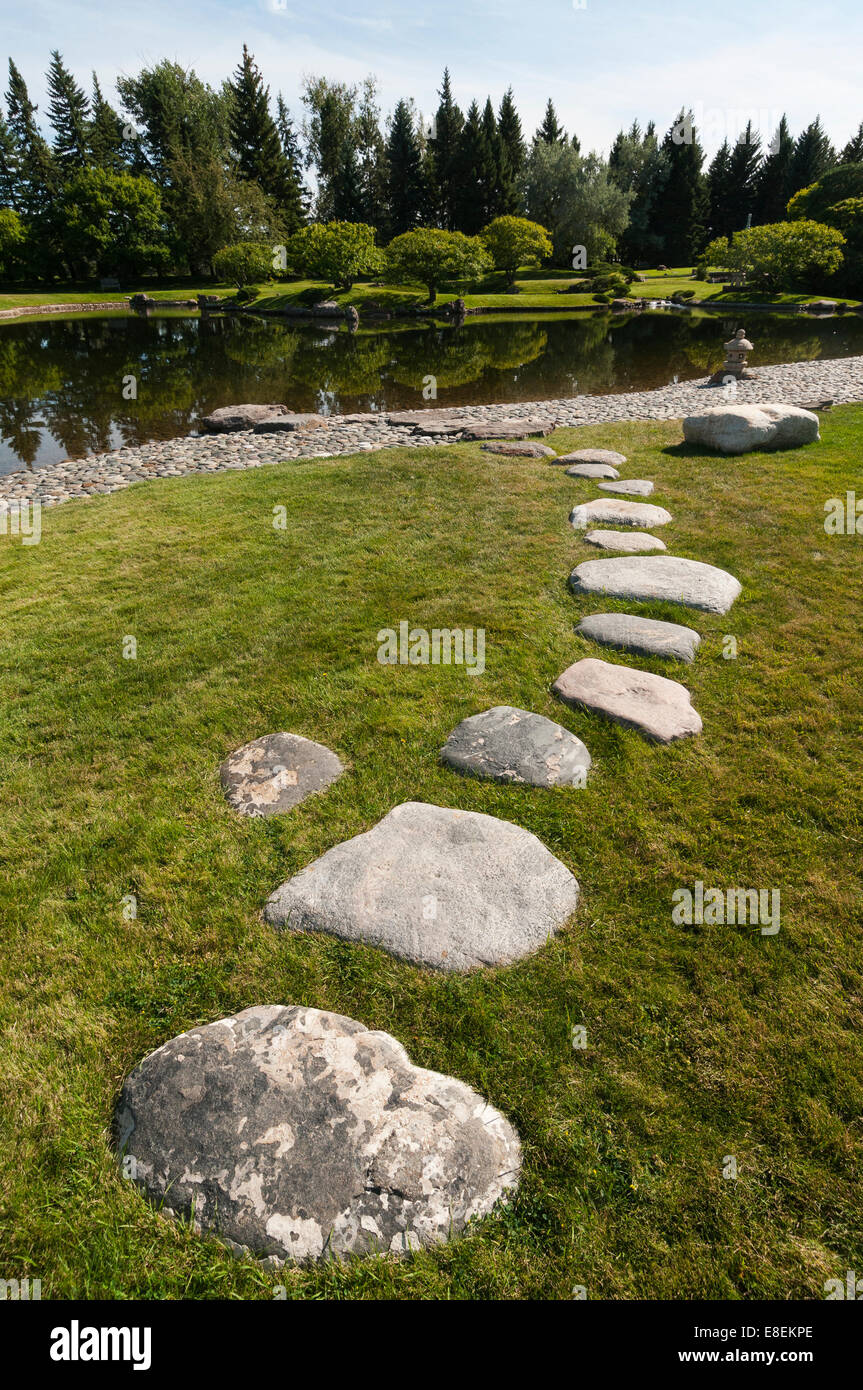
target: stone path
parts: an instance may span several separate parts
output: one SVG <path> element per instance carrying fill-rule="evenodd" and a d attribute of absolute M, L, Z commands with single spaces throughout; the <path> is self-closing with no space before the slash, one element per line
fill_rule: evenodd
<path fill-rule="evenodd" d="M 263 466 L 294 458 L 331 457 L 384 447 L 425 448 L 459 441 L 462 432 L 452 426 L 540 418 L 560 427 L 638 420 L 664 420 L 696 414 L 723 402 L 720 390 L 708 387 L 705 379 L 671 385 L 652 391 L 421 411 L 335 416 L 323 428 L 284 435 L 243 433 L 224 436 L 189 437 L 124 448 L 32 471 L 23 469 L 0 477 L 0 499 L 37 499 L 47 506 L 90 495 L 114 492 L 147 479 Z M 766 402 L 798 404 L 829 398 L 838 403 L 863 400 L 863 356 L 757 368 L 754 379 L 739 383 L 736 400 L 741 404 Z"/>
<path fill-rule="evenodd" d="M 615 722 L 638 731 L 653 741 L 665 743 L 702 732 L 702 719 L 692 707 L 688 690 L 680 683 L 652 673 L 592 658 L 585 658 L 568 667 L 552 686 L 553 692 L 566 703 L 598 712 Z"/>

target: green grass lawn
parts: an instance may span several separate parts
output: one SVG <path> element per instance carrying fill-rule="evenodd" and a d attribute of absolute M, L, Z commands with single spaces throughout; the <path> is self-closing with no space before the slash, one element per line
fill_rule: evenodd
<path fill-rule="evenodd" d="M 436 306 L 444 304 L 461 292 L 467 307 L 499 310 L 538 309 L 563 311 L 599 307 L 592 293 L 558 293 L 564 287 L 580 279 L 575 272 L 548 269 L 534 270 L 523 268 L 516 279 L 517 294 L 505 292 L 503 275 L 495 273 L 471 292 L 453 286 L 437 293 Z M 391 313 L 427 307 L 427 293 L 419 286 L 382 285 L 360 280 L 349 291 L 335 290 L 323 281 L 299 280 L 286 283 L 272 282 L 259 286 L 256 307 L 298 306 L 324 298 L 368 312 L 373 306 Z M 666 272 L 644 270 L 645 281 L 631 284 L 628 297 L 669 298 L 677 291 L 693 290 L 698 303 L 749 303 L 764 307 L 799 304 L 820 296 L 812 294 L 785 293 L 770 295 L 693 279 L 689 268 L 671 268 Z M 105 291 L 85 287 L 75 290 L 0 293 L 0 309 L 71 303 L 114 302 L 124 306 L 133 290 Z M 144 288 L 144 292 L 157 300 L 195 297 L 198 293 L 232 295 L 235 287 L 220 283 L 180 280 Z M 844 302 L 853 307 L 858 301 L 845 298 Z"/>
<path fill-rule="evenodd" d="M 0 1275 L 41 1278 L 43 1298 L 270 1298 L 277 1282 L 294 1298 L 567 1299 L 583 1284 L 590 1299 L 822 1298 L 824 1281 L 862 1268 L 863 1044 L 860 629 L 863 539 L 825 535 L 823 502 L 853 486 L 863 438 L 863 408 L 842 407 L 823 417 L 823 443 L 803 450 L 726 460 L 681 450 L 677 422 L 561 430 L 553 444 L 619 447 L 675 516 L 665 535 L 672 551 L 733 570 L 744 593 L 725 617 L 683 614 L 671 604 L 631 608 L 695 625 L 705 638 L 695 665 L 642 663 L 688 684 L 705 733 L 667 749 L 554 702 L 548 686 L 572 660 L 600 653 L 572 632 L 578 617 L 607 605 L 572 598 L 565 581 L 574 563 L 596 555 L 566 524 L 570 507 L 596 490 L 542 461 L 496 458 L 473 445 L 387 452 L 149 484 L 47 512 L 38 547 L 0 536 L 2 766 Z M 254 1004 L 300 1004 L 338 1011 L 398 1037 L 416 1063 L 465 1079 L 515 1122 L 524 1142 L 525 1172 L 516 1202 L 446 1249 L 275 1274 L 160 1216 L 121 1176 L 107 1144 L 112 1108 L 123 1077 L 149 1051 L 180 1032 Z M 529 828 L 578 876 L 583 900 L 570 926 L 538 953 L 509 968 L 457 977 L 428 974 L 377 951 L 318 935 L 277 934 L 259 919 L 265 897 L 286 877 L 409 798 L 491 813 Z M 438 750 L 458 720 L 500 702 L 549 714 L 585 739 L 595 764 L 585 791 L 535 790 L 466 780 L 438 764 Z M 245 741 L 281 728 L 324 742 L 347 761 L 347 775 L 289 815 L 265 821 L 237 817 L 218 788 L 219 760 Z M 486 674 L 472 678 L 463 667 L 386 667 L 376 663 L 377 631 L 406 619 L 418 627 L 485 627 Z M 671 893 L 700 879 L 708 886 L 780 888 L 783 927 L 771 938 L 750 927 L 675 926 Z M 587 1050 L 572 1050 L 572 1025 L 587 1027 Z M 288 507 L 288 530 L 273 529 L 275 506 Z M 737 660 L 722 659 L 724 636 L 737 638 Z M 125 895 L 137 896 L 138 918 L 124 921 Z M 137 638 L 137 660 L 122 659 L 124 637 Z M 737 1158 L 737 1180 L 722 1177 L 727 1155 Z"/>

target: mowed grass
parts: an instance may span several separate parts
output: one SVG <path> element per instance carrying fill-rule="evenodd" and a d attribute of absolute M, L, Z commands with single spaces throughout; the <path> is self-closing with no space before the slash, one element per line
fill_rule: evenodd
<path fill-rule="evenodd" d="M 474 445 L 384 452 L 151 484 L 45 513 L 41 545 L 0 538 L 1 1012 L 0 1277 L 41 1277 L 43 1298 L 270 1298 L 281 1283 L 291 1298 L 566 1299 L 582 1284 L 591 1299 L 822 1298 L 824 1281 L 863 1267 L 863 1211 L 860 1200 L 863 1093 L 860 632 L 863 537 L 825 535 L 823 502 L 854 486 L 863 435 L 863 408 L 845 407 L 823 416 L 821 445 L 726 460 L 682 450 L 678 422 L 559 430 L 554 445 L 618 447 L 675 515 L 664 535 L 672 552 L 731 568 L 745 589 L 727 616 L 690 615 L 670 605 L 631 605 L 632 610 L 692 623 L 704 636 L 695 665 L 639 663 L 685 681 L 704 720 L 704 736 L 665 748 L 555 702 L 548 686 L 572 660 L 601 653 L 573 633 L 582 614 L 615 605 L 574 599 L 565 584 L 573 565 L 598 555 L 567 526 L 568 509 L 596 489 L 539 460 L 497 458 Z M 400 1039 L 416 1063 L 463 1078 L 512 1119 L 524 1141 L 524 1175 L 515 1202 L 445 1249 L 274 1273 L 159 1215 L 122 1176 L 108 1145 L 112 1109 L 123 1077 L 146 1053 L 185 1029 L 267 1002 L 337 1010 Z M 445 978 L 376 951 L 317 935 L 278 934 L 259 919 L 264 899 L 282 880 L 409 798 L 489 813 L 526 826 L 574 871 L 583 889 L 578 914 L 542 951 L 508 968 Z M 438 764 L 438 749 L 459 719 L 502 702 L 553 716 L 584 739 L 595 760 L 586 790 L 534 790 L 464 779 Z M 283 818 L 242 820 L 221 797 L 218 763 L 243 742 L 283 728 L 335 748 L 350 769 L 338 783 Z M 484 627 L 487 670 L 379 665 L 377 633 L 406 619 L 414 627 Z M 707 886 L 781 889 L 781 932 L 770 938 L 753 926 L 675 925 L 671 894 L 701 879 Z M 570 1045 L 575 1024 L 586 1027 L 587 1048 Z M 137 918 L 124 920 L 123 898 L 136 895 Z M 278 506 L 287 508 L 287 530 L 272 525 Z"/>

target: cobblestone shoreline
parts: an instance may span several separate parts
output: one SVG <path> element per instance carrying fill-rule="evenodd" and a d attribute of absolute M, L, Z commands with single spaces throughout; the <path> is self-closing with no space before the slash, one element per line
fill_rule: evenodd
<path fill-rule="evenodd" d="M 173 477 L 265 466 L 293 458 L 324 458 L 389 447 L 430 447 L 458 442 L 460 434 L 427 434 L 421 427 L 391 422 L 388 413 L 334 416 L 323 427 L 291 433 L 257 434 L 247 431 L 219 435 L 191 436 L 115 450 L 30 471 L 20 470 L 0 476 L 0 501 L 38 500 L 45 507 L 88 496 L 114 492 L 156 477 Z M 479 424 L 538 416 L 560 428 L 621 421 L 677 418 L 725 403 L 721 389 L 707 387 L 706 377 L 650 391 L 530 402 L 431 409 L 430 419 Z M 863 356 L 756 368 L 755 379 L 738 384 L 737 403 L 777 402 L 809 406 L 828 400 L 838 403 L 863 401 Z"/>

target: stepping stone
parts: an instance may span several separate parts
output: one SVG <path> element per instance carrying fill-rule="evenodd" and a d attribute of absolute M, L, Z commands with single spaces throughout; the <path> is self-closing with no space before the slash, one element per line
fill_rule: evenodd
<path fill-rule="evenodd" d="M 223 789 L 230 803 L 242 814 L 248 816 L 269 816 L 289 811 L 311 794 L 322 790 L 335 781 L 344 771 L 343 764 L 333 752 L 321 744 L 287 732 L 278 732 L 260 738 L 245 745 L 235 752 L 221 765 L 220 776 Z"/>
<path fill-rule="evenodd" d="M 287 408 L 282 404 L 264 404 L 249 403 L 219 408 L 200 420 L 200 428 L 206 433 L 219 433 L 251 430 L 260 421 L 273 417 L 287 415 Z"/>
<path fill-rule="evenodd" d="M 567 467 L 565 471 L 568 476 L 582 477 L 593 479 L 615 479 L 619 477 L 617 469 L 607 464 L 580 463 Z M 564 459 L 556 458 L 554 463 L 561 463 Z"/>
<path fill-rule="evenodd" d="M 282 415 L 275 415 L 261 420 L 253 426 L 253 433 L 289 432 L 302 431 L 322 427 L 331 423 L 329 418 L 318 414 L 310 413 L 291 413 Z"/>
<path fill-rule="evenodd" d="M 535 442 L 502 442 L 489 442 L 482 444 L 481 449 L 491 453 L 508 456 L 521 456 L 539 458 L 546 457 L 556 459 L 555 450 L 548 446 Z"/>
<path fill-rule="evenodd" d="M 654 490 L 654 484 L 651 480 L 631 479 L 624 479 L 613 482 L 599 482 L 597 487 L 606 491 L 638 496 L 650 496 Z"/>
<path fill-rule="evenodd" d="M 463 433 L 466 440 L 520 439 L 534 434 L 547 435 L 555 429 L 555 423 L 547 419 L 526 418 L 524 419 L 507 419 L 496 422 L 474 422 L 463 427 Z"/>
<path fill-rule="evenodd" d="M 665 509 L 654 504 L 634 502 L 625 499 L 597 498 L 574 507 L 569 518 L 570 524 L 577 529 L 585 529 L 595 523 L 603 523 L 610 526 L 652 527 L 665 525 L 672 521 L 672 514 Z"/>
<path fill-rule="evenodd" d="M 634 553 L 643 553 L 656 550 L 665 551 L 667 547 L 662 540 L 649 534 L 636 531 L 628 533 L 601 529 L 587 532 L 583 538 L 587 543 L 610 550 Z"/>
<path fill-rule="evenodd" d="M 599 449 L 580 449 L 558 457 L 558 463 L 569 465 L 571 464 L 604 465 L 618 469 L 626 464 L 627 460 L 625 456 L 615 451 Z M 615 471 L 614 477 L 619 476 Z"/>
<path fill-rule="evenodd" d="M 582 562 L 570 575 L 569 584 L 573 592 L 579 594 L 601 594 L 620 599 L 641 601 L 667 600 L 704 611 L 725 614 L 742 591 L 741 583 L 729 573 L 711 565 L 679 557 L 659 555 L 610 558 Z"/>
<path fill-rule="evenodd" d="M 442 762 L 459 771 L 499 782 L 525 783 L 540 787 L 563 786 L 584 786 L 591 759 L 587 748 L 576 736 L 558 724 L 538 714 L 507 706 L 497 706 L 462 721 L 450 735 L 441 751 Z"/>
<path fill-rule="evenodd" d="M 760 404 L 716 407 L 683 419 L 684 441 L 698 444 L 725 454 L 739 454 L 756 449 L 768 450 L 798 447 L 820 440 L 818 415 L 796 406 L 781 404 Z"/>
<path fill-rule="evenodd" d="M 613 722 L 636 730 L 652 742 L 666 743 L 702 732 L 702 720 L 692 706 L 688 690 L 678 682 L 650 673 L 592 658 L 585 658 L 568 667 L 552 686 L 553 693 L 566 703 L 602 714 Z"/>
<path fill-rule="evenodd" d="M 271 894 L 263 915 L 273 925 L 297 931 L 313 930 L 377 946 L 409 961 L 446 971 L 465 971 L 481 966 L 506 964 L 540 948 L 574 913 L 580 889 L 574 877 L 537 838 L 519 826 L 484 814 L 410 802 L 397 806 L 371 830 L 334 847 Z"/>
<path fill-rule="evenodd" d="M 403 1046 L 390 1035 L 338 1014 L 299 1006 L 266 1005 L 252 1008 L 177 1036 L 144 1058 L 126 1080 L 115 1113 L 114 1142 L 125 1171 L 163 1214 L 193 1221 L 196 1232 L 218 1237 L 238 1255 L 251 1254 L 273 1264 L 372 1254 L 400 1254 L 446 1241 L 516 1188 L 520 1167 L 520 1140 L 509 1122 L 479 1094 L 459 1080 L 413 1065 Z"/>
<path fill-rule="evenodd" d="M 390 425 L 401 426 L 409 426 L 423 433 L 460 433 L 469 421 L 469 417 L 444 416 L 432 411 L 421 411 L 411 412 L 389 412 L 385 418 Z"/>
<path fill-rule="evenodd" d="M 689 663 L 693 661 L 701 639 L 697 631 L 682 625 L 623 613 L 598 613 L 584 617 L 575 628 L 576 633 L 601 645 L 632 652 L 638 655 L 670 657 Z"/>

